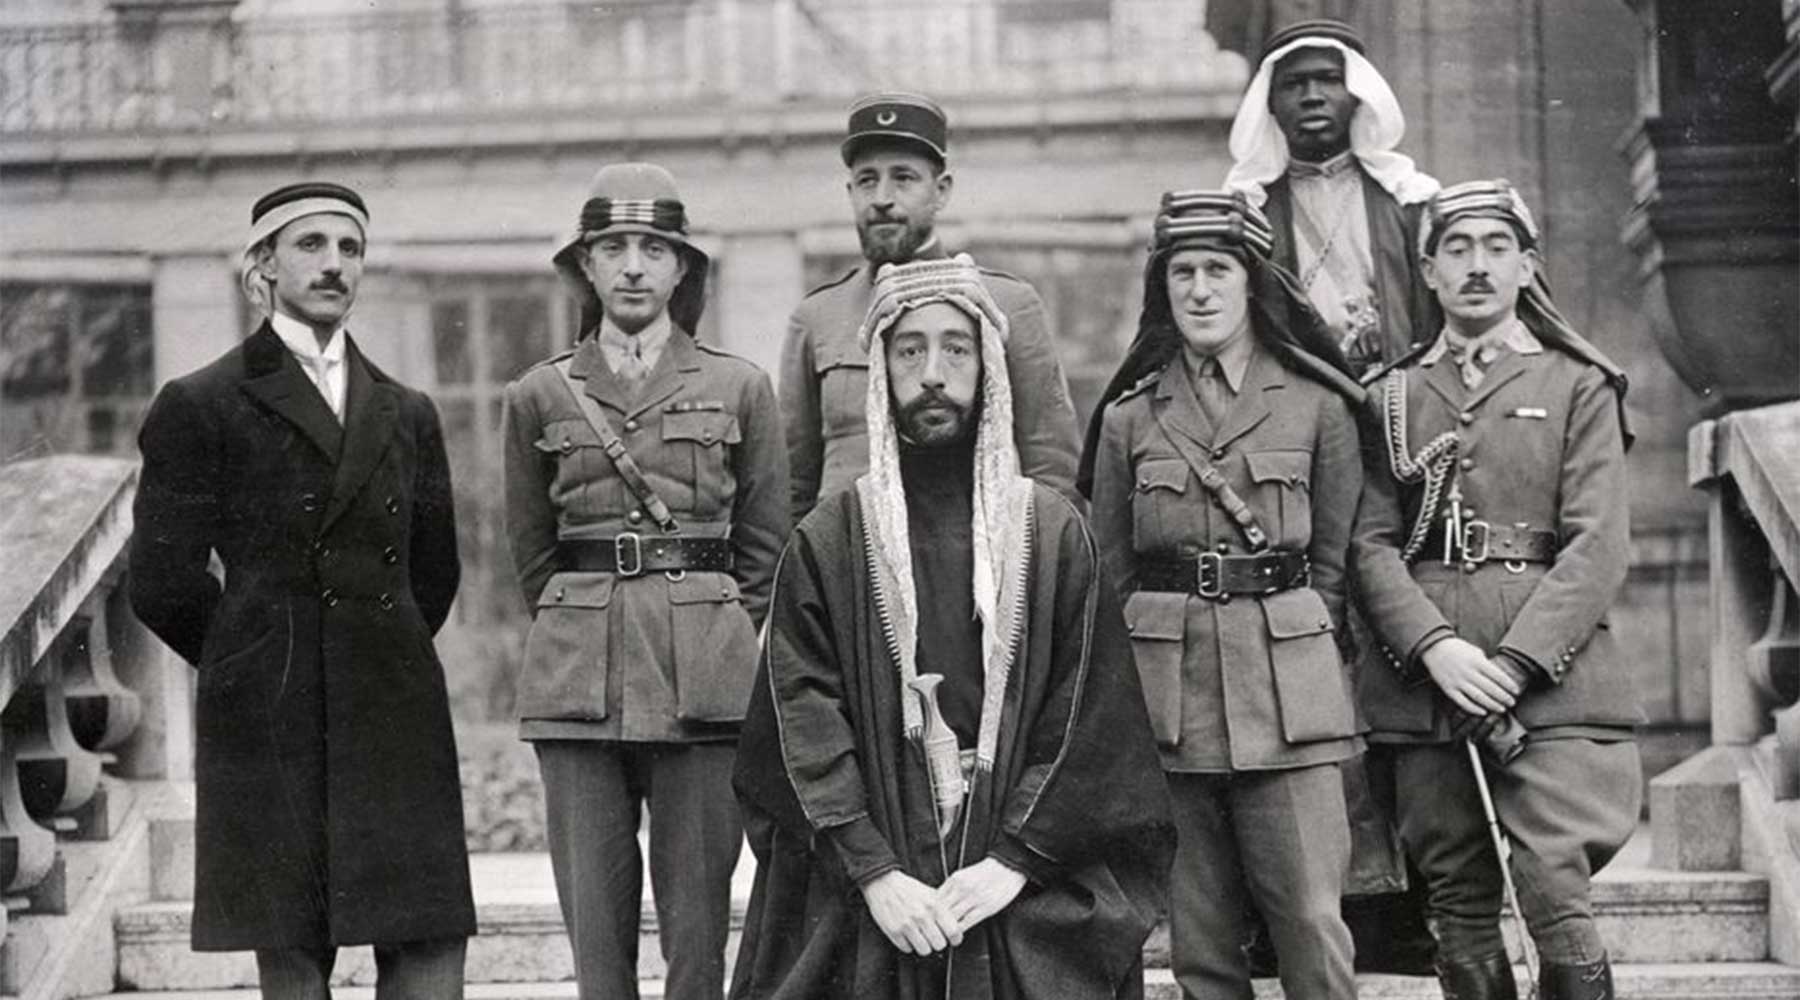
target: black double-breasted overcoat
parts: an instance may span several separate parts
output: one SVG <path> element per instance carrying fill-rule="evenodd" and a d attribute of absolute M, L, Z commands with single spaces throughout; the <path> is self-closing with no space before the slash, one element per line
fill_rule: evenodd
<path fill-rule="evenodd" d="M 205 368 L 167 384 L 156 396 L 140 436 L 144 464 L 135 509 L 130 590 L 134 609 L 146 625 L 198 669 L 196 714 L 196 875 L 193 943 L 196 950 L 307 947 L 464 936 L 475 931 L 456 760 L 445 682 L 431 637 L 447 616 L 459 576 L 448 468 L 437 414 L 427 396 L 396 383 L 347 345 L 345 417 L 341 425 L 277 335 L 267 325 Z M 216 554 L 223 581 L 208 569 Z"/>

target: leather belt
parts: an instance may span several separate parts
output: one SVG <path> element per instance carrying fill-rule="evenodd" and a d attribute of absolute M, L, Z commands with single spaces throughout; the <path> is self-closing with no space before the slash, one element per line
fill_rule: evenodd
<path fill-rule="evenodd" d="M 732 545 L 729 539 L 677 536 L 643 536 L 635 532 L 626 532 L 609 539 L 572 539 L 558 543 L 558 568 L 565 571 L 609 572 L 626 578 L 656 572 L 675 573 L 689 570 L 729 572 L 734 564 Z"/>
<path fill-rule="evenodd" d="M 1309 581 L 1309 560 L 1305 553 L 1279 551 L 1248 555 L 1228 555 L 1209 551 L 1196 557 L 1140 557 L 1137 561 L 1136 576 L 1139 589 L 1187 593 L 1211 599 L 1234 595 L 1266 595 L 1306 585 Z"/>
<path fill-rule="evenodd" d="M 1483 520 L 1464 520 L 1460 537 L 1449 539 L 1449 556 L 1445 557 L 1447 528 L 1444 519 L 1434 523 L 1427 535 L 1419 554 L 1420 561 L 1442 559 L 1448 563 L 1484 563 L 1489 561 L 1519 563 L 1553 563 L 1559 548 L 1557 532 L 1548 530 L 1537 530 L 1517 525 L 1494 524 Z"/>

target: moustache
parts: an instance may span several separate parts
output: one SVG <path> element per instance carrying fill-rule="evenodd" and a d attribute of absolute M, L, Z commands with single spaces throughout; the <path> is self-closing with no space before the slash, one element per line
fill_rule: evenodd
<path fill-rule="evenodd" d="M 1465 294 L 1476 292 L 1494 293 L 1496 289 L 1487 279 L 1480 277 L 1471 277 L 1461 286 L 1460 293 Z"/>
<path fill-rule="evenodd" d="M 326 291 L 333 291 L 341 293 L 348 294 L 348 288 L 341 280 L 328 278 L 312 283 L 310 287 L 315 290 Z"/>

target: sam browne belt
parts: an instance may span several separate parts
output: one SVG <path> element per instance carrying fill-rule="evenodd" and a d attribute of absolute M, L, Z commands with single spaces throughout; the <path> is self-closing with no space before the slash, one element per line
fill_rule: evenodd
<path fill-rule="evenodd" d="M 1306 585 L 1309 581 L 1309 560 L 1304 552 L 1270 551 L 1252 555 L 1228 555 L 1209 551 L 1196 557 L 1139 557 L 1135 573 L 1139 589 L 1188 593 L 1211 599 L 1232 595 L 1266 595 Z"/>
<path fill-rule="evenodd" d="M 695 571 L 729 572 L 734 566 L 733 551 L 729 539 L 679 536 L 644 536 L 628 531 L 611 539 L 562 540 L 557 547 L 559 569 L 566 571 L 607 572 L 624 577 L 633 577 L 645 573 Z"/>

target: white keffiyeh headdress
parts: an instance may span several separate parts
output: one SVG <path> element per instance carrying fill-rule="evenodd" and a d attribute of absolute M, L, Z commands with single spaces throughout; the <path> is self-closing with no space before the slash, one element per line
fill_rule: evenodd
<path fill-rule="evenodd" d="M 856 481 L 876 599 L 900 674 L 904 727 L 910 738 L 923 731 L 923 712 L 908 686 L 916 676 L 918 601 L 910 551 L 906 502 L 883 341 L 884 335 L 905 312 L 934 301 L 952 304 L 980 323 L 981 403 L 974 453 L 972 520 L 974 605 L 982 627 L 984 692 L 976 751 L 978 768 L 991 771 L 995 757 L 1001 708 L 1023 625 L 1031 541 L 1032 483 L 1022 475 L 1013 436 L 1013 407 L 1004 353 L 1009 324 L 967 254 L 953 258 L 883 266 L 877 276 L 874 298 L 858 335 L 870 361 L 866 415 L 870 448 L 870 470 Z"/>
<path fill-rule="evenodd" d="M 1344 54 L 1346 88 L 1359 100 L 1350 124 L 1350 150 L 1370 175 L 1403 205 L 1422 202 L 1439 190 L 1438 180 L 1418 170 L 1412 158 L 1394 151 L 1405 134 L 1405 119 L 1397 99 L 1387 82 L 1364 56 L 1338 39 L 1307 34 L 1273 50 L 1263 59 L 1240 104 L 1229 136 L 1229 150 L 1235 161 L 1223 185 L 1229 190 L 1242 190 L 1258 208 L 1266 201 L 1266 187 L 1286 172 L 1290 158 L 1288 144 L 1268 106 L 1273 69 L 1286 55 L 1303 48 L 1331 48 Z"/>

